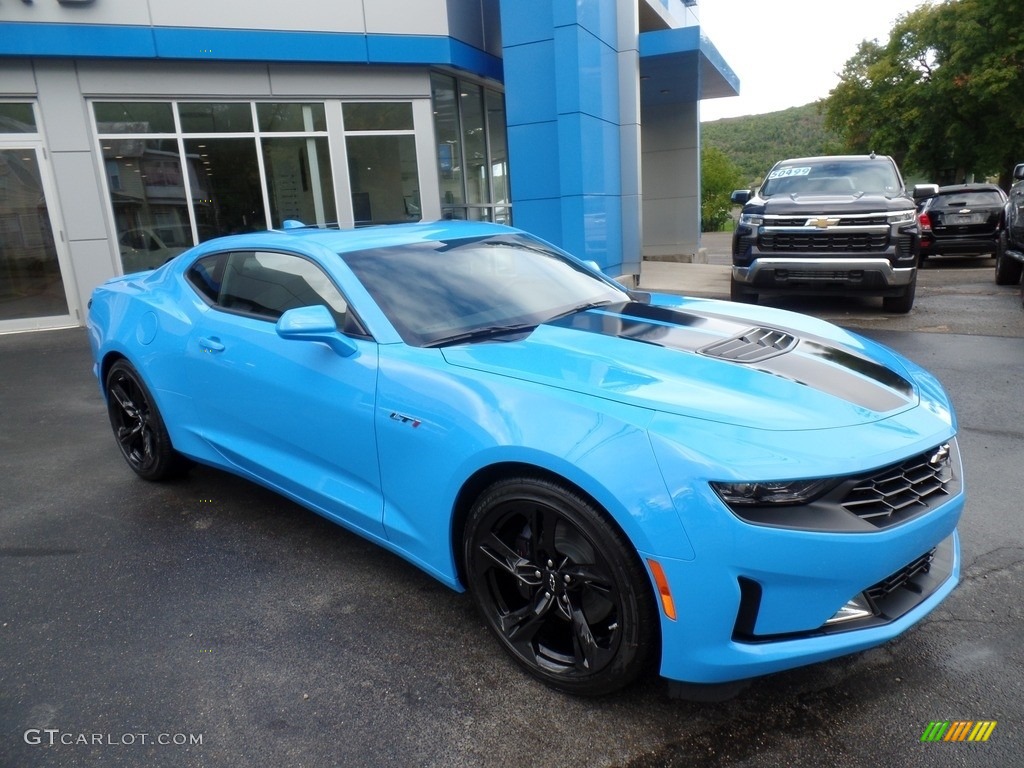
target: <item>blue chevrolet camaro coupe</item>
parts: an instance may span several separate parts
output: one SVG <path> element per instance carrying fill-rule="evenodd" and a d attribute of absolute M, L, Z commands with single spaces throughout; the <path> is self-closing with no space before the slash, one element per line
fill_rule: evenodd
<path fill-rule="evenodd" d="M 814 318 L 763 307 L 630 292 L 589 265 L 519 230 L 481 223 L 437 222 L 340 231 L 291 226 L 204 242 L 152 271 L 115 278 L 95 290 L 88 319 L 94 366 L 117 443 L 130 468 L 147 481 L 165 479 L 199 461 L 255 481 L 397 553 L 454 589 L 468 591 L 486 623 L 510 656 L 540 680 L 567 692 L 602 695 L 630 683 L 653 667 L 669 680 L 711 684 L 745 679 L 873 647 L 901 633 L 938 606 L 959 580 L 958 520 L 965 502 L 956 421 L 949 399 L 933 375 L 884 347 Z"/>

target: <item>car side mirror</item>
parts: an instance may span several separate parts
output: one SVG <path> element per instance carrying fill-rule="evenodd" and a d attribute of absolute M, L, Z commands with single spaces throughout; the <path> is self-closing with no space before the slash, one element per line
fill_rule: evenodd
<path fill-rule="evenodd" d="M 913 187 L 912 196 L 915 201 L 919 203 L 928 198 L 936 196 L 939 190 L 939 186 L 936 184 L 918 184 Z"/>
<path fill-rule="evenodd" d="M 276 331 L 279 337 L 290 340 L 323 342 L 342 357 L 348 357 L 357 353 L 357 346 L 351 339 L 339 332 L 334 318 L 324 305 L 314 305 L 287 310 L 283 313 L 276 324 Z"/>
<path fill-rule="evenodd" d="M 747 189 L 737 190 L 733 191 L 730 198 L 732 203 L 742 205 L 748 202 L 752 196 L 751 190 Z"/>
<path fill-rule="evenodd" d="M 1015 166 L 1014 170 L 1012 175 L 1014 180 L 1019 180 L 1024 179 L 1024 162 Z"/>

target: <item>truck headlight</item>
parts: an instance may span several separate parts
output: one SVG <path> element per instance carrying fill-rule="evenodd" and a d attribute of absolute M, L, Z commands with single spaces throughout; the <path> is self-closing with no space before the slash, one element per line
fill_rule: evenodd
<path fill-rule="evenodd" d="M 912 208 L 907 210 L 896 212 L 892 212 L 888 214 L 887 219 L 890 224 L 903 224 L 915 222 L 916 218 L 915 212 Z"/>
<path fill-rule="evenodd" d="M 738 222 L 739 226 L 760 227 L 764 222 L 763 215 L 757 214 L 740 214 Z"/>

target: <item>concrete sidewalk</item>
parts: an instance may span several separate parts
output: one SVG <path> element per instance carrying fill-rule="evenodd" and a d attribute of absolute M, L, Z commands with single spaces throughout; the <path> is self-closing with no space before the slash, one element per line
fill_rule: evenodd
<path fill-rule="evenodd" d="M 642 262 L 638 288 L 646 291 L 714 298 L 728 299 L 730 294 L 729 276 L 731 269 L 731 255 L 732 233 L 728 232 L 702 233 L 698 257 L 694 263 L 670 261 L 646 260 Z"/>
<path fill-rule="evenodd" d="M 724 299 L 728 299 L 730 295 L 730 267 L 716 264 L 699 264 L 653 261 L 643 261 L 638 288 L 645 291 Z"/>

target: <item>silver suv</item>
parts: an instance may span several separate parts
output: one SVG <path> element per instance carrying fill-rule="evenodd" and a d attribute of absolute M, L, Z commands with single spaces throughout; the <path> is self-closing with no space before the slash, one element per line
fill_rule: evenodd
<path fill-rule="evenodd" d="M 872 154 L 797 158 L 780 161 L 770 170 L 759 189 L 734 191 L 732 201 L 743 206 L 733 238 L 731 294 L 732 300 L 755 303 L 762 294 L 825 294 L 881 296 L 886 312 L 909 313 L 915 298 L 919 245 L 915 203 L 906 188 L 896 163 L 889 157 Z"/>

